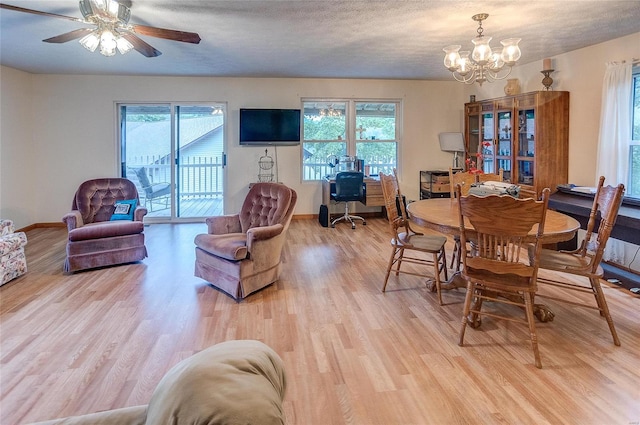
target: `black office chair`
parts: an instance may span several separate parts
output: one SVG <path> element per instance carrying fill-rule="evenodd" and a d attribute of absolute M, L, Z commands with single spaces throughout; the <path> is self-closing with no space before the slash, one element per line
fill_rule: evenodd
<path fill-rule="evenodd" d="M 335 219 L 331 223 L 331 227 L 335 227 L 335 223 L 342 220 L 350 222 L 353 230 L 355 228 L 354 219 L 363 221 L 363 225 L 367 225 L 365 219 L 359 216 L 349 215 L 348 202 L 353 201 L 358 201 L 363 202 L 365 197 L 363 180 L 364 174 L 360 172 L 341 172 L 336 175 L 335 186 L 335 192 L 331 193 L 330 198 L 338 202 L 345 202 L 345 214 Z"/>

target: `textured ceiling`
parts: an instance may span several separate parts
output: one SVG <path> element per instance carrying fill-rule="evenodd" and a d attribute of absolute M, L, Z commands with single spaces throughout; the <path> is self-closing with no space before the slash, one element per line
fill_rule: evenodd
<path fill-rule="evenodd" d="M 278 77 L 437 79 L 452 78 L 442 64 L 444 46 L 458 44 L 470 51 L 477 26 L 470 16 L 483 12 L 491 15 L 483 24 L 485 35 L 493 37 L 492 45 L 496 47 L 503 38 L 521 37 L 522 58 L 519 63 L 524 64 L 640 31 L 640 0 L 618 1 L 600 0 L 422 1 L 362 0 L 324 1 L 236 0 L 226 1 L 185 0 L 126 0 L 131 7 L 131 23 L 200 33 L 202 41 L 197 45 L 140 36 L 163 53 L 157 58 L 147 58 L 134 51 L 108 58 L 86 50 L 75 41 L 59 44 L 44 43 L 40 40 L 83 27 L 83 24 L 55 18 L 0 9 L 0 64 L 34 73 Z M 2 0 L 7 4 L 81 18 L 76 0 L 42 0 L 38 1 Z"/>

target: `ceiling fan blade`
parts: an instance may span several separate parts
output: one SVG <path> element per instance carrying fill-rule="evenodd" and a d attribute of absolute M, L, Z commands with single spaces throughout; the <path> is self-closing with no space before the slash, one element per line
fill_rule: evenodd
<path fill-rule="evenodd" d="M 142 25 L 132 25 L 134 31 L 138 34 L 167 39 L 170 40 L 198 44 L 201 40 L 200 36 L 196 33 L 161 28 Z"/>
<path fill-rule="evenodd" d="M 52 17 L 60 18 L 76 22 L 87 23 L 82 19 L 68 16 L 52 13 L 35 10 L 10 5 L 2 3 L 0 3 L 0 8 L 20 12 L 28 13 L 45 16 Z"/>
<path fill-rule="evenodd" d="M 93 32 L 94 30 L 90 28 L 81 28 L 53 37 L 43 40 L 44 42 L 55 43 L 64 43 L 73 40 L 78 39 Z"/>
<path fill-rule="evenodd" d="M 147 57 L 156 57 L 162 54 L 162 53 L 135 35 L 131 33 L 125 33 L 121 36 L 128 41 L 133 45 L 135 50 Z"/>

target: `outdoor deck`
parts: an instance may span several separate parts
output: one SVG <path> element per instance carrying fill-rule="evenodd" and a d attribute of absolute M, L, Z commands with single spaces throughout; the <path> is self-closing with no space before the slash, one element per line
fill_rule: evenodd
<path fill-rule="evenodd" d="M 202 198 L 198 199 L 180 200 L 180 218 L 184 218 L 205 217 L 221 215 L 223 214 L 223 204 L 222 199 L 216 198 Z M 154 203 L 152 211 L 149 205 L 147 205 L 148 213 L 146 217 L 164 217 L 169 218 L 171 213 L 170 208 L 165 208 L 164 204 Z"/>

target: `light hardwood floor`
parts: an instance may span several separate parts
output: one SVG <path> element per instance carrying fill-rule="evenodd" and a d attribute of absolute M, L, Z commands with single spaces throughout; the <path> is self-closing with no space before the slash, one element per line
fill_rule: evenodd
<path fill-rule="evenodd" d="M 217 342 L 234 339 L 258 339 L 270 345 L 284 359 L 288 380 L 285 407 L 290 425 L 363 424 L 640 424 L 640 299 L 624 289 L 606 286 L 604 290 L 623 346 L 614 346 L 606 322 L 594 311 L 548 301 L 556 315 L 555 322 L 537 324 L 543 370 L 535 369 L 526 326 L 485 317 L 480 330 L 467 329 L 464 348 L 457 345 L 464 290 L 443 293 L 445 306 L 439 307 L 435 293 L 427 292 L 424 279 L 408 275 L 391 276 L 387 293 L 380 292 L 390 251 L 385 219 L 367 219 L 367 226 L 323 228 L 314 220 L 294 220 L 291 224 L 281 280 L 239 303 L 193 276 L 194 236 L 206 230 L 205 224 L 152 225 L 145 228 L 149 257 L 144 262 L 63 276 L 66 229 L 38 228 L 28 232 L 28 274 L 0 287 L 0 424 L 18 424 L 147 403 L 158 381 L 175 363 Z M 501 308 L 521 315 L 515 307 L 485 305 L 489 308 Z"/>

